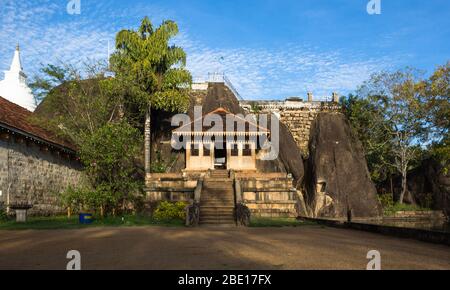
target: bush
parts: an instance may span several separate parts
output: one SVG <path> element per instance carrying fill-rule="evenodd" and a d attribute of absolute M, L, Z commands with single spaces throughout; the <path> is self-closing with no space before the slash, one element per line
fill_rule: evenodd
<path fill-rule="evenodd" d="M 184 220 L 185 218 L 185 209 L 187 205 L 185 202 L 178 202 L 174 203 L 166 201 L 162 201 L 157 207 L 153 215 L 153 217 L 157 220 L 161 221 L 166 220 L 177 220 L 175 219 Z"/>
<path fill-rule="evenodd" d="M 381 204 L 383 209 L 390 208 L 392 208 L 394 205 L 395 204 L 393 199 L 393 195 L 389 193 L 385 193 L 387 194 L 378 195 L 378 199 Z"/>
<path fill-rule="evenodd" d="M 387 216 L 395 214 L 395 212 L 402 211 L 424 211 L 431 210 L 427 207 L 429 206 L 422 207 L 414 205 L 406 204 L 395 203 L 392 197 L 392 194 L 382 194 L 384 195 L 379 195 L 378 198 L 382 206 L 384 215 L 388 215 Z"/>
<path fill-rule="evenodd" d="M 6 221 L 8 218 L 6 211 L 6 209 L 1 203 L 0 206 L 0 221 Z"/>

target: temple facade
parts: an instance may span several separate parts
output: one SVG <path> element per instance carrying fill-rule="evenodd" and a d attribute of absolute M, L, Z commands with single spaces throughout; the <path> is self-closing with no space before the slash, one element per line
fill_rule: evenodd
<path fill-rule="evenodd" d="M 303 115 L 328 110 L 338 110 L 336 94 L 328 101 L 320 102 L 297 100 L 266 102 L 256 102 L 258 113 L 254 112 L 255 104 L 241 100 L 228 80 L 214 80 L 209 82 L 194 85 L 191 100 L 191 108 L 188 113 L 192 121 L 183 123 L 171 130 L 171 134 L 159 140 L 153 140 L 154 152 L 169 152 L 175 161 L 165 173 L 147 173 L 146 178 L 146 190 L 149 201 L 157 202 L 161 200 L 184 201 L 197 206 L 199 213 L 198 223 L 203 224 L 239 224 L 238 208 L 247 208 L 253 216 L 278 217 L 298 217 L 298 208 L 305 208 L 304 193 L 299 180 L 303 179 L 303 155 L 308 151 L 303 140 L 307 135 L 297 134 L 295 122 L 301 122 L 306 132 L 315 115 L 308 116 L 304 120 Z M 269 146 L 272 141 L 280 142 L 276 158 L 268 158 L 273 148 Z M 282 120 L 278 132 L 272 132 L 272 122 Z M 195 106 L 200 106 L 206 114 L 195 116 Z M 269 122 L 262 122 L 262 112 L 267 113 Z M 290 112 L 295 112 L 292 118 L 284 118 Z"/>

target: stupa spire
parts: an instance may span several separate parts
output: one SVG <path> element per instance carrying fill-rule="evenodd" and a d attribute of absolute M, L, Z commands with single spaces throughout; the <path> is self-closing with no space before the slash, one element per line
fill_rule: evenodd
<path fill-rule="evenodd" d="M 13 58 L 10 68 L 10 71 L 15 72 L 20 72 L 23 70 L 21 62 L 20 53 L 20 48 L 19 43 L 17 43 Z"/>
<path fill-rule="evenodd" d="M 0 96 L 10 101 L 31 111 L 35 110 L 36 104 L 31 90 L 27 84 L 27 77 L 23 70 L 20 54 L 20 49 L 19 44 L 17 44 L 11 64 L 10 69 L 4 72 L 5 77 L 0 82 Z"/>

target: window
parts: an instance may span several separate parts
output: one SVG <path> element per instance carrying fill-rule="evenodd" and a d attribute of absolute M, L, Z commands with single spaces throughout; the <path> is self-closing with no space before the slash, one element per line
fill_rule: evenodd
<path fill-rule="evenodd" d="M 199 156 L 199 144 L 197 144 L 191 143 L 190 148 L 191 152 L 191 156 Z"/>
<path fill-rule="evenodd" d="M 238 148 L 238 144 L 232 144 L 231 151 L 231 156 L 238 156 L 239 154 Z"/>
<path fill-rule="evenodd" d="M 210 156 L 211 152 L 211 148 L 210 150 L 211 144 L 204 144 L 203 147 L 204 145 L 203 150 L 203 156 Z"/>
<path fill-rule="evenodd" d="M 252 152 L 250 144 L 245 144 L 243 151 L 243 156 L 251 156 L 252 154 Z"/>

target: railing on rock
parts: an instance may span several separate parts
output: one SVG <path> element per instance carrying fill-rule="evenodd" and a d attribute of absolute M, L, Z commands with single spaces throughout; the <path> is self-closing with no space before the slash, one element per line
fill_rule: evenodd
<path fill-rule="evenodd" d="M 224 83 L 233 93 L 238 99 L 240 101 L 244 101 L 244 100 L 241 96 L 228 78 L 225 74 L 226 73 L 208 73 L 208 82 L 213 83 Z"/>

